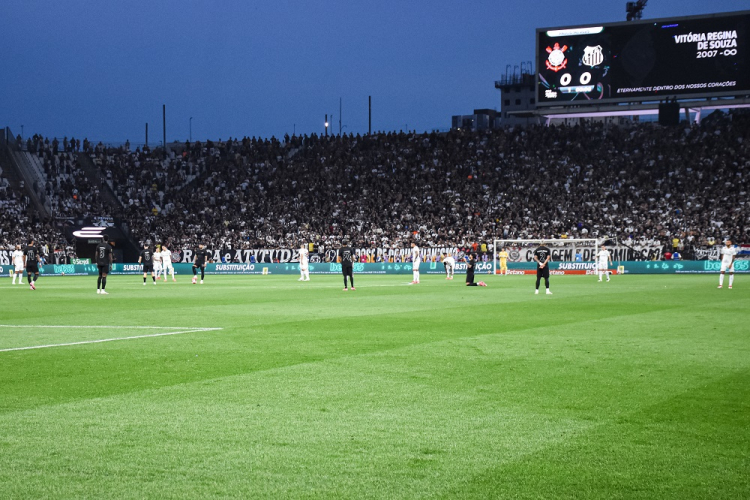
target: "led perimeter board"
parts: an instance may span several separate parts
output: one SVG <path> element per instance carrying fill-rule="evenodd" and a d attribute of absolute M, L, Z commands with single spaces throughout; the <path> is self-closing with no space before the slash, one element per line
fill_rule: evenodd
<path fill-rule="evenodd" d="M 750 10 L 722 14 L 563 28 L 536 29 L 537 106 L 594 104 L 609 102 L 632 102 L 662 99 L 675 96 L 690 98 L 694 97 L 727 96 L 750 94 Z"/>

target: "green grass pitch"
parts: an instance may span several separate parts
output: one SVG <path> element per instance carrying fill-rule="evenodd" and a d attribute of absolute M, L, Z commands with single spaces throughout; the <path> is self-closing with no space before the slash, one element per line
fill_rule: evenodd
<path fill-rule="evenodd" d="M 716 290 L 717 276 L 614 276 L 611 283 L 597 283 L 593 276 L 551 277 L 553 295 L 533 295 L 533 276 L 488 277 L 489 288 L 463 286 L 463 275 L 450 282 L 439 276 L 423 276 L 421 285 L 405 286 L 411 276 L 355 276 L 357 291 L 343 292 L 339 276 L 312 276 L 311 282 L 299 283 L 296 276 L 207 276 L 205 285 L 191 285 L 189 279 L 143 286 L 139 276 L 111 276 L 106 297 L 95 294 L 96 277 L 40 278 L 36 292 L 5 277 L 0 284 L 0 426 L 0 498 L 479 498 L 680 498 L 749 498 L 750 494 L 750 279 L 738 275 L 734 290 Z M 13 349 L 56 344 L 74 344 L 24 350 Z"/>

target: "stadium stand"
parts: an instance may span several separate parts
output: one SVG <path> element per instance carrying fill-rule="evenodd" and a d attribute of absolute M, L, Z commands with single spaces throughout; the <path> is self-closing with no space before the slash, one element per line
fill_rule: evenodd
<path fill-rule="evenodd" d="M 750 113 L 739 111 L 713 114 L 699 125 L 666 128 L 650 122 L 616 126 L 592 122 L 585 125 L 423 134 L 388 133 L 369 136 L 308 136 L 262 140 L 253 138 L 187 143 L 173 148 L 166 157 L 161 149 L 93 146 L 87 141 L 66 141 L 64 146 L 37 136 L 26 146 L 40 158 L 47 178 L 46 191 L 55 215 L 100 216 L 111 211 L 79 167 L 78 155 L 88 155 L 123 207 L 122 218 L 135 241 L 163 241 L 174 247 L 192 248 L 202 241 L 217 249 L 294 247 L 301 242 L 315 242 L 330 248 L 349 235 L 361 246 L 406 246 L 409 238 L 416 238 L 421 246 L 465 245 L 501 238 L 611 237 L 637 245 L 657 241 L 670 248 L 676 237 L 688 257 L 690 246 L 710 244 L 727 237 L 746 242 L 750 212 L 744 180 L 750 171 Z"/>

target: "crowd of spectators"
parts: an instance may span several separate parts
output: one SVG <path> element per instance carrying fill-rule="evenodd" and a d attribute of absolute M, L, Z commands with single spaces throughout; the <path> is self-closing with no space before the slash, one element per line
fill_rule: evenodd
<path fill-rule="evenodd" d="M 80 140 L 64 138 L 61 144 L 56 138 L 51 141 L 38 135 L 35 135 L 27 140 L 26 147 L 30 153 L 39 156 L 45 177 L 45 192 L 50 202 L 52 215 L 56 218 L 82 218 L 91 216 L 102 217 L 109 217 L 111 210 L 102 200 L 99 187 L 91 182 L 78 160 L 81 144 Z M 91 154 L 93 151 L 88 141 L 84 139 L 84 154 Z"/>
<path fill-rule="evenodd" d="M 700 124 L 666 128 L 653 123 L 607 124 L 599 123 L 472 132 L 425 133 L 286 137 L 282 140 L 246 138 L 181 144 L 167 155 L 160 149 L 95 146 L 73 140 L 60 145 L 37 137 L 30 147 L 41 156 L 51 181 L 48 192 L 67 201 L 57 203 L 60 213 L 101 215 L 108 210 L 76 166 L 76 154 L 90 154 L 125 208 L 121 214 L 135 241 L 162 241 L 176 247 L 194 247 L 201 241 L 216 249 L 291 248 L 310 241 L 331 249 L 347 237 L 355 246 L 404 247 L 413 239 L 421 246 L 464 246 L 497 238 L 560 238 L 609 237 L 639 245 L 657 242 L 670 249 L 676 238 L 683 245 L 703 245 L 729 238 L 741 243 L 748 240 L 747 176 L 750 172 L 750 114 L 743 111 L 713 115 Z"/>

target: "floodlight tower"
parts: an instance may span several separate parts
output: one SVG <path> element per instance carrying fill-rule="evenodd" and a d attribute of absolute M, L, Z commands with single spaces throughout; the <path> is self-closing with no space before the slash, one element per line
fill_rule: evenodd
<path fill-rule="evenodd" d="M 629 21 L 640 20 L 642 17 L 642 13 L 646 5 L 648 0 L 638 0 L 634 2 L 626 2 L 626 20 Z"/>

